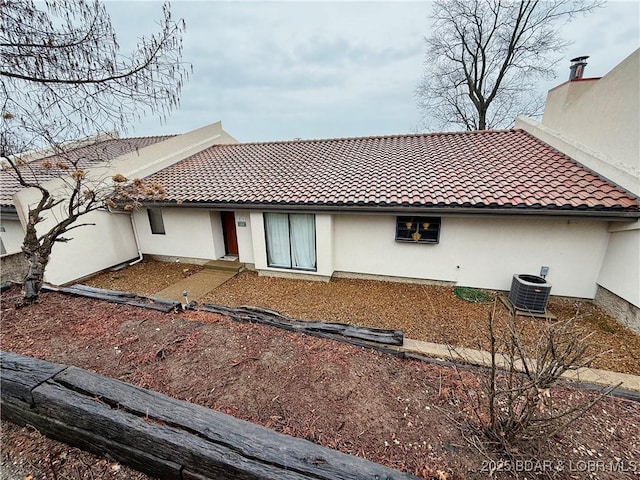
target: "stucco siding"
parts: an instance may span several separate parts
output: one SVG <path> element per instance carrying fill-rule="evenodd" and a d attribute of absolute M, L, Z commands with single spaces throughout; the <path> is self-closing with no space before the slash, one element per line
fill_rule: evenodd
<path fill-rule="evenodd" d="M 209 223 L 211 234 L 211 240 L 213 243 L 214 251 L 214 255 L 213 259 L 220 258 L 226 254 L 226 250 L 225 246 L 224 235 L 221 217 L 221 213 L 218 211 L 209 211 Z"/>
<path fill-rule="evenodd" d="M 208 210 L 202 209 L 174 208 L 161 208 L 165 234 L 155 234 L 151 232 L 151 227 L 146 209 L 141 209 L 133 213 L 141 251 L 145 254 L 205 259 L 216 259 L 224 255 L 224 244 L 221 235 L 213 235 L 216 231 L 221 232 L 220 218 Z"/>
<path fill-rule="evenodd" d="M 241 263 L 254 264 L 254 251 L 252 237 L 251 212 L 245 211 L 236 211 L 235 214 L 236 229 L 238 244 L 238 258 Z"/>
<path fill-rule="evenodd" d="M 137 250 L 129 215 L 111 214 L 102 210 L 97 210 L 84 215 L 74 223 L 74 228 L 62 236 L 70 241 L 55 243 L 44 277 L 45 281 L 57 285 L 68 283 L 96 272 L 136 257 Z M 41 197 L 40 191 L 32 187 L 20 191 L 15 196 L 18 214 L 23 217 L 27 215 L 29 206 L 38 202 Z M 65 218 L 67 205 L 63 203 L 56 206 L 46 214 L 36 228 L 39 234 L 45 233 L 57 224 L 56 218 Z M 47 183 L 47 188 L 53 189 L 61 182 L 57 179 Z"/>
<path fill-rule="evenodd" d="M 56 243 L 53 248 L 50 262 L 45 272 L 45 280 L 53 284 L 63 284 L 137 257 L 137 250 L 129 215 L 112 214 L 102 211 L 95 211 L 82 217 L 82 223 L 95 223 L 95 225 L 84 226 L 69 232 L 64 236 L 73 239 L 67 243 Z"/>
<path fill-rule="evenodd" d="M 20 252 L 24 238 L 25 233 L 19 220 L 8 219 L 2 218 L 0 224 L 2 228 L 0 230 L 0 237 L 6 251 L 3 253 L 13 253 Z"/>
<path fill-rule="evenodd" d="M 334 269 L 338 271 L 445 281 L 467 286 L 505 290 L 509 290 L 513 274 L 520 273 L 539 274 L 541 265 L 550 267 L 548 278 L 552 286 L 552 294 L 589 298 L 593 298 L 596 291 L 596 281 L 609 235 L 606 222 L 550 219 L 443 217 L 439 244 L 422 244 L 395 242 L 395 216 L 357 215 L 335 215 L 334 220 Z"/>
<path fill-rule="evenodd" d="M 316 226 L 316 234 L 317 274 L 323 276 L 327 277 L 332 275 L 334 271 L 334 253 L 335 249 L 334 234 L 334 224 L 332 215 L 328 214 L 315 214 Z"/>
<path fill-rule="evenodd" d="M 255 267 L 258 270 L 267 268 L 267 260 L 266 243 L 264 223 L 264 218 L 262 212 L 252 211 L 250 214 L 250 221 L 252 237 L 253 255 Z"/>
<path fill-rule="evenodd" d="M 634 305 L 640 308 L 640 223 L 636 222 L 635 229 L 623 230 L 617 230 L 617 225 L 614 225 L 601 269 L 597 280 L 598 284 Z"/>

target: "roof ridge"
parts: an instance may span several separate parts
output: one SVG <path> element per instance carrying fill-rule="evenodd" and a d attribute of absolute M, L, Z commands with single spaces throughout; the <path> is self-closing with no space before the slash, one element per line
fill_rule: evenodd
<path fill-rule="evenodd" d="M 423 137 L 448 136 L 488 134 L 519 132 L 524 132 L 519 128 L 513 128 L 509 129 L 501 129 L 479 130 L 467 131 L 445 132 L 422 132 L 399 134 L 378 135 L 343 137 L 317 138 L 284 140 L 264 141 L 254 141 L 225 144 L 218 144 L 212 146 L 247 145 L 259 145 L 282 144 L 316 143 L 325 142 L 360 140 L 389 139 L 398 138 Z"/>
<path fill-rule="evenodd" d="M 103 141 L 134 140 L 142 139 L 157 138 L 169 138 L 174 137 L 180 135 L 178 134 L 167 134 L 165 135 L 155 135 L 139 136 L 127 137 L 123 137 L 108 139 L 107 139 Z"/>

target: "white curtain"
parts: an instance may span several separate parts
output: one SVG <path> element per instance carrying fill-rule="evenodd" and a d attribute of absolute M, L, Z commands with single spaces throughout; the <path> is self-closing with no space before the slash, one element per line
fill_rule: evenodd
<path fill-rule="evenodd" d="M 315 216 L 311 214 L 294 214 L 264 213 L 267 244 L 268 265 L 274 267 L 315 270 L 316 266 L 315 225 Z"/>
<path fill-rule="evenodd" d="M 271 213 L 265 213 L 265 222 L 267 242 L 267 246 L 268 262 L 269 266 L 291 268 L 291 261 L 289 239 L 289 223 L 287 214 Z"/>
<path fill-rule="evenodd" d="M 289 220 L 291 229 L 290 236 L 291 242 L 292 268 L 310 269 L 316 269 L 315 229 L 315 222 L 314 215 L 310 214 L 289 214 Z"/>

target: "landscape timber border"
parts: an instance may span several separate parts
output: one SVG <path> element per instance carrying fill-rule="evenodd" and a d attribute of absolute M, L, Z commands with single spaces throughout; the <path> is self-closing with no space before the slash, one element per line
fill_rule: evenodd
<path fill-rule="evenodd" d="M 185 309 L 200 310 L 221 314 L 235 321 L 258 323 L 380 351 L 394 356 L 452 367 L 479 370 L 486 370 L 491 363 L 490 354 L 484 351 L 461 347 L 426 342 L 405 338 L 402 331 L 363 327 L 340 323 L 303 321 L 292 319 L 276 311 L 250 306 L 243 306 L 236 308 L 207 304 L 200 306 L 193 304 L 186 305 L 162 299 L 140 296 L 132 293 L 100 289 L 81 285 L 74 285 L 66 288 L 43 287 L 45 290 L 145 308 L 151 308 L 167 312 Z M 575 371 L 571 370 L 562 375 L 562 379 L 575 387 L 602 391 L 608 387 L 617 386 L 609 395 L 640 402 L 640 376 L 590 368 L 581 368 Z"/>

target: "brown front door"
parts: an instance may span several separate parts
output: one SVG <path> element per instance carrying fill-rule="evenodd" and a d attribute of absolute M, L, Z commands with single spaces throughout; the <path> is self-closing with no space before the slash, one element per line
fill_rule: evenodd
<path fill-rule="evenodd" d="M 226 253 L 228 255 L 238 255 L 238 251 L 237 236 L 235 222 L 235 217 L 233 212 L 221 212 L 221 217 L 223 229 L 223 233 Z"/>

